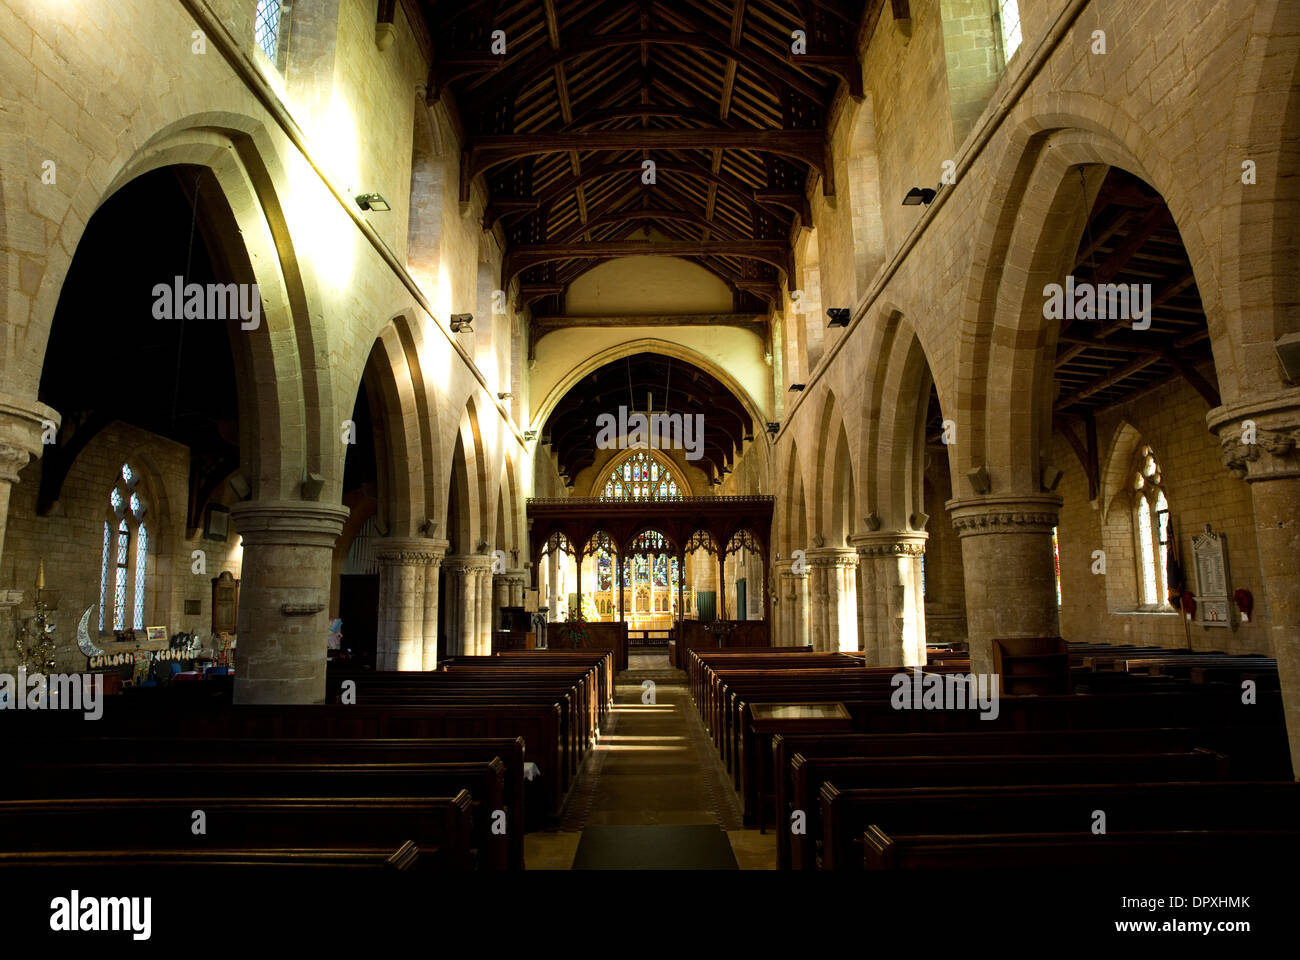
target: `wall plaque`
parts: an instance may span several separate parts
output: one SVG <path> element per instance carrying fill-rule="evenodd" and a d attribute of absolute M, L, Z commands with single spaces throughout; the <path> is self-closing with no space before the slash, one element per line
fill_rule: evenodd
<path fill-rule="evenodd" d="M 1235 628 L 1231 613 L 1231 594 L 1225 537 L 1212 531 L 1210 524 L 1205 524 L 1205 533 L 1192 537 L 1198 590 L 1197 611 L 1202 627 L 1226 627 Z"/>

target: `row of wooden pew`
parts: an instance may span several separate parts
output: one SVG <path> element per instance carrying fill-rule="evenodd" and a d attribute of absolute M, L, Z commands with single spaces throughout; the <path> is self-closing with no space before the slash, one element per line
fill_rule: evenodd
<path fill-rule="evenodd" d="M 608 651 L 527 652 L 451 661 L 435 672 L 391 674 L 330 672 L 327 685 L 340 702 L 315 706 L 234 706 L 199 697 L 109 697 L 99 722 L 62 712 L 5 712 L 0 723 L 15 748 L 8 776 L 0 780 L 0 867 L 36 868 L 125 864 L 199 868 L 248 866 L 426 871 L 523 869 L 525 827 L 557 816 L 569 784 L 609 708 L 613 690 L 613 662 Z"/>
<path fill-rule="evenodd" d="M 1001 696 L 996 718 L 971 710 L 895 709 L 889 701 L 898 667 L 871 668 L 854 655 L 796 653 L 775 649 L 692 652 L 689 674 L 692 696 L 742 799 L 747 823 L 765 827 L 769 810 L 776 824 L 778 867 L 798 869 L 903 869 L 907 868 L 1187 862 L 1197 860 L 1300 852 L 1300 834 L 1282 812 L 1300 797 L 1292 777 L 1279 695 L 1266 690 L 1244 703 L 1239 685 L 1181 681 L 1135 674 L 1095 695 Z M 846 719 L 840 733 L 791 722 L 776 733 L 770 720 L 755 726 L 755 705 L 843 704 Z M 927 673 L 969 672 L 961 660 L 948 658 Z"/>

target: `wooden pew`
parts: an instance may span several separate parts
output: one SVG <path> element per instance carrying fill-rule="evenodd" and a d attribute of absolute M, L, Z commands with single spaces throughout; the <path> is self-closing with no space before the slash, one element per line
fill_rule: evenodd
<path fill-rule="evenodd" d="M 1177 867 L 1232 870 L 1247 862 L 1254 868 L 1267 865 L 1282 869 L 1290 866 L 1300 854 L 1300 830 L 1265 831 L 1152 831 L 1095 836 L 1075 833 L 920 835 L 890 835 L 874 825 L 863 833 L 864 867 L 869 870 L 1012 870 L 1078 868 L 1132 869 Z"/>
<path fill-rule="evenodd" d="M 0 849 L 1 853 L 174 850 L 178 853 L 282 849 L 393 850 L 410 841 L 423 853 L 416 865 L 420 870 L 469 870 L 470 798 L 465 790 L 451 798 L 299 798 L 259 797 L 234 799 L 208 796 L 176 798 L 147 797 L 0 801 Z M 194 811 L 204 812 L 205 833 L 193 833 Z"/>
<path fill-rule="evenodd" d="M 807 834 L 791 838 L 791 868 L 798 870 L 815 870 L 815 842 L 822 834 L 818 797 L 822 784 L 829 782 L 842 789 L 873 787 L 933 786 L 1168 781 L 1201 781 L 1221 779 L 1227 770 L 1227 758 L 1200 748 L 1178 753 L 1092 754 L 1063 754 L 1031 756 L 986 755 L 879 757 L 864 758 L 822 757 L 808 759 L 797 753 L 790 763 L 793 807 L 807 814 Z"/>
<path fill-rule="evenodd" d="M 1291 775 L 1288 744 L 1284 730 L 1248 731 L 1218 730 L 1210 728 L 1158 728 L 1122 730 L 1010 731 L 946 733 L 776 735 L 772 744 L 774 778 L 763 786 L 772 798 L 777 828 L 777 868 L 788 869 L 791 861 L 789 822 L 794 807 L 790 760 L 797 753 L 809 759 L 822 757 L 955 756 L 975 754 L 1021 756 L 1052 754 L 1106 754 L 1154 752 L 1182 752 L 1202 747 L 1228 756 L 1230 778 L 1244 780 L 1280 780 Z"/>
<path fill-rule="evenodd" d="M 448 840 L 438 840 L 457 869 L 473 869 L 476 863 L 472 850 L 479 850 L 478 866 L 485 869 L 503 869 L 508 859 L 504 837 L 490 834 L 492 812 L 501 801 L 504 765 L 497 759 L 491 764 L 357 763 L 143 763 L 123 762 L 42 764 L 33 762 L 13 764 L 3 787 L 6 800 L 36 800 L 114 798 L 139 800 L 193 796 L 222 797 L 234 800 L 259 797 L 296 798 L 387 797 L 391 798 L 455 796 L 455 806 L 465 805 L 466 824 L 462 846 L 452 846 Z M 469 779 L 481 790 L 482 800 L 477 803 L 468 790 L 455 786 Z"/>
<path fill-rule="evenodd" d="M 819 798 L 822 825 L 821 868 L 833 870 L 857 870 L 863 868 L 862 833 L 871 825 L 902 834 L 967 831 L 974 833 L 1043 832 L 1091 832 L 1097 809 L 1105 813 L 1107 831 L 1138 831 L 1156 829 L 1221 830 L 1249 828 L 1266 830 L 1289 829 L 1294 825 L 1294 812 L 1300 799 L 1300 784 L 1290 780 L 1273 782 L 1133 783 L 842 789 L 832 783 L 823 783 Z"/>
<path fill-rule="evenodd" d="M 156 737 L 117 738 L 91 737 L 77 740 L 30 739 L 24 745 L 33 757 L 57 756 L 60 750 L 73 755 L 76 762 L 215 762 L 238 763 L 283 762 L 300 763 L 395 762 L 491 764 L 495 759 L 504 765 L 504 807 L 508 829 L 505 837 L 491 836 L 492 863 L 500 863 L 502 839 L 505 847 L 505 866 L 511 869 L 525 869 L 523 830 L 509 828 L 526 822 L 524 754 L 523 739 L 293 739 L 271 740 L 219 738 L 199 739 Z M 482 802 L 482 790 L 470 786 L 473 778 L 466 777 L 464 785 L 477 802 Z"/>
<path fill-rule="evenodd" d="M 384 872 L 416 871 L 424 858 L 439 856 L 437 850 L 424 851 L 408 840 L 399 846 L 302 848 L 254 848 L 221 850 L 121 849 L 78 851 L 0 851 L 0 870 L 20 871 L 24 880 L 48 870 L 66 876 L 69 869 L 76 869 L 79 874 L 88 871 L 101 871 L 118 878 L 124 870 L 165 868 L 167 878 L 175 877 L 181 871 L 193 870 L 195 880 L 203 880 L 220 870 L 277 869 L 288 871 L 338 870 L 342 869 Z"/>

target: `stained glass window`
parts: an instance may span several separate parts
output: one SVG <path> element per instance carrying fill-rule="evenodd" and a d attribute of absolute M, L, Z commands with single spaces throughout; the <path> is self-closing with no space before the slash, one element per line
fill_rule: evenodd
<path fill-rule="evenodd" d="M 660 554 L 655 557 L 654 568 L 654 582 L 656 586 L 664 587 L 668 585 L 668 556 Z"/>
<path fill-rule="evenodd" d="M 128 464 L 123 464 L 117 480 L 109 493 L 101 562 L 99 629 L 103 632 L 144 628 L 148 580 L 148 533 L 142 520 L 147 511 L 147 500 L 136 488 L 140 478 Z M 132 563 L 134 567 L 133 577 L 130 570 Z"/>
<path fill-rule="evenodd" d="M 626 459 L 610 473 L 601 495 L 603 499 L 632 500 L 659 500 L 680 498 L 682 494 L 668 467 L 651 453 L 639 451 Z"/>

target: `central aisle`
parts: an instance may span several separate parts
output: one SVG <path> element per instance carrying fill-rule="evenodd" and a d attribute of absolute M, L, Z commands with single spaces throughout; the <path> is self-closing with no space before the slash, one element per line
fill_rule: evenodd
<path fill-rule="evenodd" d="M 756 831 L 743 831 L 736 795 L 690 700 L 684 673 L 669 667 L 665 656 L 632 656 L 631 669 L 619 675 L 609 721 L 571 793 L 559 833 L 535 835 L 528 856 L 530 868 L 562 868 L 564 858 L 577 840 L 571 861 L 572 869 L 705 869 L 770 868 L 772 837 L 759 838 Z"/>

